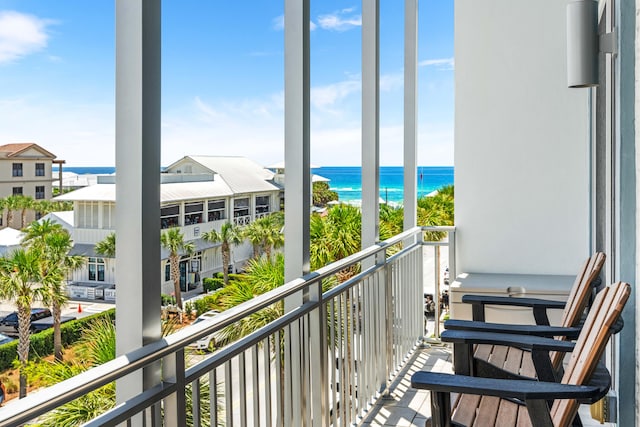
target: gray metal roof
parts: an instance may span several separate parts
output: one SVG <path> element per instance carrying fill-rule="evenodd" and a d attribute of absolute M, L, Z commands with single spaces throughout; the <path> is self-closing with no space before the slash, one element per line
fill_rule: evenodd
<path fill-rule="evenodd" d="M 54 200 L 69 201 L 110 201 L 115 202 L 115 195 L 116 191 L 115 184 L 96 184 L 63 194 L 54 198 Z"/>
<path fill-rule="evenodd" d="M 161 185 L 161 202 L 167 202 L 189 200 L 198 200 L 222 197 L 228 197 L 233 196 L 233 192 L 224 181 L 218 179 L 213 181 L 197 182 L 171 183 Z"/>
<path fill-rule="evenodd" d="M 274 173 L 249 159 L 244 157 L 222 156 L 188 156 L 187 158 L 218 174 L 229 186 L 235 194 L 277 190 L 281 188 L 270 180 L 273 180 Z M 170 165 L 167 169 L 171 169 Z"/>
<path fill-rule="evenodd" d="M 165 203 L 185 200 L 208 199 L 220 197 L 230 197 L 240 194 L 263 192 L 268 192 L 281 189 L 279 185 L 271 181 L 274 176 L 273 172 L 244 157 L 188 156 L 171 165 L 166 169 L 170 172 L 172 167 L 187 159 L 200 164 L 205 168 L 215 173 L 214 179 L 207 181 L 181 182 L 161 184 L 161 202 Z M 58 196 L 54 200 L 73 201 L 100 201 L 115 202 L 115 184 L 101 183 L 86 187 Z"/>
<path fill-rule="evenodd" d="M 167 203 L 186 200 L 198 200 L 233 196 L 233 192 L 223 180 L 219 179 L 214 181 L 202 182 L 192 182 L 161 184 L 161 203 Z M 91 186 L 85 187 L 72 192 L 66 193 L 55 198 L 55 200 L 78 201 L 100 201 L 115 202 L 116 189 L 114 184 L 97 184 Z"/>
<path fill-rule="evenodd" d="M 76 243 L 69 252 L 69 255 L 78 255 L 88 257 L 93 257 L 106 258 L 102 255 L 98 254 L 95 250 L 95 244 Z M 214 243 L 200 239 L 196 239 L 190 242 L 194 244 L 194 252 L 198 252 L 207 249 L 221 246 L 221 243 Z M 161 248 L 161 259 L 168 259 L 170 252 L 166 248 Z M 179 255 L 186 255 L 186 251 L 180 251 Z"/>
<path fill-rule="evenodd" d="M 75 243 L 71 250 L 69 251 L 69 255 L 73 256 L 78 255 L 88 257 L 99 257 L 101 258 L 105 256 L 99 254 L 95 252 L 95 245 L 91 244 Z"/>

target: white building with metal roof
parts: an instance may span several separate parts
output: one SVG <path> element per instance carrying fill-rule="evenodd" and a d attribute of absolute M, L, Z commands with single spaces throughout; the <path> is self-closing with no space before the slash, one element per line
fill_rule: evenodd
<path fill-rule="evenodd" d="M 161 229 L 180 227 L 186 241 L 194 243 L 195 251 L 192 255 L 183 254 L 180 264 L 182 289 L 190 289 L 198 285 L 202 279 L 222 270 L 222 259 L 219 245 L 204 241 L 201 237 L 203 233 L 213 229 L 220 230 L 224 223 L 231 222 L 239 226 L 247 225 L 252 221 L 280 210 L 283 196 L 283 187 L 273 181 L 273 172 L 244 157 L 186 156 L 167 167 L 161 174 Z M 98 177 L 97 183 L 59 196 L 55 200 L 74 202 L 72 235 L 74 242 L 73 254 L 85 255 L 88 259 L 86 267 L 74 273 L 69 289 L 74 297 L 115 299 L 116 274 L 114 261 L 95 253 L 94 246 L 115 230 L 116 185 L 114 175 Z M 232 269 L 237 270 L 251 257 L 252 249 L 248 242 L 232 248 Z M 163 260 L 162 292 L 169 294 L 174 291 L 169 272 L 168 251 L 163 250 L 161 256 Z"/>

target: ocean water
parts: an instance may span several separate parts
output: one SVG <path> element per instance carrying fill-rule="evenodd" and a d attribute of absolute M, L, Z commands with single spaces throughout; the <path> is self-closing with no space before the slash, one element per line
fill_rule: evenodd
<path fill-rule="evenodd" d="M 361 202 L 361 188 L 362 180 L 360 167 L 320 167 L 312 170 L 315 174 L 325 177 L 331 180 L 329 184 L 331 189 L 337 192 L 341 201 L 350 202 Z M 417 187 L 418 197 L 422 197 L 446 185 L 452 185 L 454 181 L 454 167 L 433 167 L 419 166 L 417 173 Z M 395 204 L 402 203 L 404 195 L 404 175 L 403 167 L 394 167 L 386 166 L 380 168 L 380 196 L 385 202 Z"/>
<path fill-rule="evenodd" d="M 361 167 L 343 167 L 326 166 L 318 168 L 313 168 L 313 173 L 324 177 L 330 180 L 330 188 L 337 192 L 341 201 L 356 203 L 361 202 Z M 454 167 L 450 166 L 440 167 L 433 167 L 419 166 L 417 173 L 417 187 L 418 197 L 422 197 L 444 186 L 454 184 Z M 387 202 L 395 204 L 401 203 L 404 195 L 403 182 L 403 167 L 395 167 L 385 166 L 380 168 L 380 197 Z M 62 170 L 82 174 L 110 174 L 115 172 L 115 167 L 81 167 L 65 166 Z M 54 177 L 58 170 L 54 167 Z"/>

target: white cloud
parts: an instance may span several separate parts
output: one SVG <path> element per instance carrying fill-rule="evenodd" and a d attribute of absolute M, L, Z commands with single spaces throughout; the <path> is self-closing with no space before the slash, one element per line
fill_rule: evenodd
<path fill-rule="evenodd" d="M 285 30 L 284 29 L 284 15 L 280 15 L 272 20 L 272 28 L 277 31 Z M 314 31 L 317 27 L 317 25 L 312 21 L 310 21 L 310 31 Z"/>
<path fill-rule="evenodd" d="M 418 65 L 422 67 L 425 66 L 434 66 L 442 70 L 454 70 L 455 64 L 454 58 L 453 57 L 449 58 L 431 59 L 420 61 Z"/>
<path fill-rule="evenodd" d="M 282 15 L 275 17 L 272 21 L 272 28 L 275 30 L 283 30 L 284 28 L 284 15 Z"/>
<path fill-rule="evenodd" d="M 313 106 L 321 110 L 330 111 L 333 106 L 353 94 L 361 92 L 361 83 L 359 79 L 348 79 L 348 80 L 314 88 L 311 89 L 310 97 L 310 101 Z"/>
<path fill-rule="evenodd" d="M 361 15 L 353 14 L 354 8 L 346 8 L 331 14 L 319 15 L 317 19 L 318 25 L 323 29 L 333 31 L 345 31 L 362 26 L 362 20 Z"/>
<path fill-rule="evenodd" d="M 379 84 L 381 91 L 386 92 L 392 91 L 396 89 L 402 88 L 404 85 L 404 75 L 400 73 L 393 74 L 384 74 L 380 75 Z"/>
<path fill-rule="evenodd" d="M 41 19 L 37 17 L 13 11 L 0 11 L 0 64 L 12 62 L 42 49 L 47 46 L 48 36 L 46 30 L 51 21 Z"/>
<path fill-rule="evenodd" d="M 35 142 L 56 155 L 60 159 L 65 159 L 70 165 L 100 165 L 109 166 L 115 164 L 115 129 L 114 106 L 107 104 L 91 104 L 69 103 L 62 101 L 49 101 L 33 96 L 27 96 L 19 98 L 0 99 L 0 115 L 3 119 L 0 129 L 0 139 L 1 143 L 27 142 Z"/>
<path fill-rule="evenodd" d="M 171 102 L 171 107 L 162 111 L 162 164 L 166 165 L 186 155 L 244 155 L 265 166 L 284 159 L 284 93 L 280 91 L 268 95 L 242 99 L 208 99 L 202 96 L 194 96 L 186 102 Z M 115 166 L 115 128 L 114 107 L 112 103 L 85 105 L 69 101 L 44 99 L 38 95 L 28 95 L 20 98 L 0 99 L 0 115 L 3 119 L 0 134 L 1 143 L 20 142 L 36 142 L 66 161 L 68 166 Z M 343 81 L 311 89 L 312 110 L 311 115 L 311 148 L 312 162 L 321 165 L 358 165 L 361 161 L 361 89 L 360 76 L 349 76 Z M 453 163 L 453 127 L 451 123 L 420 123 L 418 137 L 420 165 L 444 165 Z M 402 116 L 385 114 L 380 132 L 381 150 L 381 165 L 402 165 Z M 390 87 L 396 87 L 397 77 L 391 76 L 385 79 Z"/>

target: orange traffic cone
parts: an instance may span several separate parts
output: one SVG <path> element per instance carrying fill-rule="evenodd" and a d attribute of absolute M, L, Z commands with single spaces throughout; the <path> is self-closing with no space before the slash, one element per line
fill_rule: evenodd
<path fill-rule="evenodd" d="M 78 308 L 77 312 L 79 313 L 83 313 L 82 312 L 81 304 L 78 304 Z"/>

